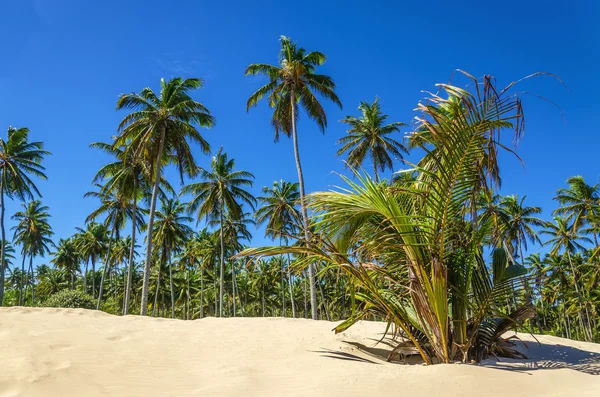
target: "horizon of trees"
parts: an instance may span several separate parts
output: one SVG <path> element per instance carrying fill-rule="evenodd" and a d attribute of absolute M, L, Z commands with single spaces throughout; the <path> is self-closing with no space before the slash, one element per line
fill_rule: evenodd
<path fill-rule="evenodd" d="M 526 202 L 526 196 L 499 194 L 498 152 L 507 148 L 500 143 L 500 132 L 512 129 L 518 139 L 523 131 L 521 102 L 495 88 L 489 75 L 476 81 L 476 94 L 450 85 L 441 85 L 448 97 L 429 97 L 418 106 L 423 115 L 406 144 L 394 137 L 406 123 L 388 120 L 378 101 L 359 103 L 359 115 L 344 118 L 349 133 L 338 141 L 338 156 L 344 156 L 354 178 L 345 178 L 348 191 L 311 193 L 305 191 L 296 120 L 308 116 L 324 133 L 329 122 L 319 98 L 341 105 L 333 78 L 316 73 L 327 57 L 321 52 L 308 52 L 283 36 L 278 64 L 249 64 L 245 75 L 266 75 L 269 81 L 248 98 L 247 111 L 265 100 L 273 110 L 270 122 L 277 141 L 282 133 L 292 140 L 298 181 L 276 181 L 257 198 L 249 191 L 255 179 L 250 170 L 239 169 L 222 147 L 215 154 L 201 132 L 217 122 L 207 107 L 191 97 L 204 85 L 199 78 L 161 80 L 158 93 L 149 88 L 119 97 L 116 107 L 125 113 L 113 141 L 91 143 L 91 147 L 109 154 L 114 159 L 99 169 L 86 196 L 99 203 L 71 236 L 53 240 L 51 209 L 45 206 L 35 181 L 46 178 L 44 160 L 49 154 L 40 142 L 30 141 L 29 129 L 9 127 L 6 139 L 0 138 L 0 217 L 1 235 L 0 305 L 42 305 L 51 297 L 64 291 L 79 291 L 93 298 L 95 308 L 115 314 L 136 314 L 191 319 L 213 316 L 281 316 L 345 321 L 338 332 L 364 317 L 389 321 L 400 335 L 410 340 L 426 362 L 448 362 L 460 356 L 481 358 L 482 350 L 472 353 L 473 342 L 490 345 L 501 339 L 482 340 L 482 324 L 498 318 L 494 333 L 514 327 L 588 341 L 599 341 L 600 278 L 600 184 L 590 184 L 580 176 L 570 177 L 554 198 L 558 205 L 551 221 L 540 219 L 541 209 Z M 251 248 L 251 225 L 264 225 L 273 247 Z M 414 168 L 394 173 L 405 154 L 420 148 L 426 154 Z M 199 167 L 190 144 L 199 145 L 203 154 L 213 153 L 209 168 Z M 165 176 L 164 169 L 175 166 L 183 186 L 178 192 Z M 6 215 L 6 199 L 22 203 L 22 210 Z M 549 247 L 545 257 L 533 252 L 531 245 Z M 458 353 L 446 338 L 447 333 L 465 350 Z M 10 231 L 4 229 L 7 215 L 17 223 Z M 34 260 L 43 255 L 48 263 L 35 266 Z M 406 306 L 415 309 L 417 316 L 406 314 Z M 22 263 L 14 263 L 18 248 Z"/>

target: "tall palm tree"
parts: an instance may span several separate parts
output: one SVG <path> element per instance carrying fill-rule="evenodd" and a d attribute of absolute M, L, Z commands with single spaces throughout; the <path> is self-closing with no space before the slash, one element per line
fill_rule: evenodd
<path fill-rule="evenodd" d="M 175 299 L 173 285 L 172 256 L 182 251 L 185 243 L 192 234 L 192 229 L 186 224 L 192 221 L 192 218 L 185 215 L 188 205 L 173 199 L 166 199 L 161 201 L 161 210 L 156 212 L 157 219 L 152 230 L 152 238 L 156 243 L 155 247 L 161 250 L 160 257 L 160 262 L 168 261 L 171 301 L 171 317 L 175 318 Z"/>
<path fill-rule="evenodd" d="M 34 303 L 34 282 L 33 277 L 34 273 L 33 264 L 33 259 L 37 256 L 42 256 L 49 252 L 49 247 L 54 245 L 50 237 L 54 234 L 48 222 L 50 216 L 48 207 L 43 205 L 39 200 L 33 200 L 27 204 L 21 203 L 25 211 L 19 211 L 14 214 L 12 218 L 19 223 L 11 229 L 14 230 L 14 242 L 22 245 L 22 253 L 23 257 L 22 264 L 22 273 L 25 273 L 24 267 L 25 259 L 29 255 L 29 270 L 32 295 L 32 306 Z M 23 285 L 21 285 L 20 296 L 20 305 L 24 304 Z"/>
<path fill-rule="evenodd" d="M 210 153 L 209 144 L 201 135 L 196 126 L 209 128 L 214 125 L 214 118 L 205 106 L 191 98 L 190 92 L 202 87 L 202 80 L 194 78 L 187 79 L 175 78 L 167 82 L 161 78 L 161 90 L 158 96 L 149 88 L 144 88 L 140 93 L 122 94 L 117 103 L 117 109 L 127 109 L 132 111 L 121 122 L 118 127 L 119 135 L 115 140 L 113 147 L 126 146 L 125 152 L 133 152 L 132 158 L 142 158 L 149 162 L 151 179 L 153 185 L 148 224 L 148 229 L 152 231 L 163 164 L 176 163 L 182 181 L 184 175 L 196 175 L 197 167 L 188 140 L 199 144 L 204 153 Z M 141 314 L 146 316 L 148 296 L 152 249 L 152 239 L 148 238 L 147 242 L 142 293 Z M 127 153 L 124 158 L 128 158 Z"/>
<path fill-rule="evenodd" d="M 55 266 L 55 267 L 64 271 L 70 276 L 71 285 L 70 288 L 75 289 L 75 281 L 77 274 L 79 271 L 80 256 L 71 237 L 66 239 L 60 239 L 58 243 L 56 252 L 53 255 L 51 261 Z"/>
<path fill-rule="evenodd" d="M 190 194 L 194 196 L 189 204 L 189 211 L 197 214 L 198 223 L 202 218 L 219 221 L 221 252 L 220 258 L 219 307 L 219 315 L 223 316 L 223 310 L 225 247 L 223 230 L 224 220 L 227 216 L 235 220 L 241 219 L 244 213 L 242 209 L 242 202 L 254 209 L 255 198 L 244 187 L 253 185 L 254 176 L 249 172 L 241 170 L 234 170 L 235 164 L 234 159 L 229 159 L 226 153 L 221 148 L 211 160 L 210 170 L 200 169 L 200 177 L 203 181 L 187 185 L 182 188 L 181 194 Z"/>
<path fill-rule="evenodd" d="M 121 191 L 103 191 L 101 185 L 95 185 L 100 188 L 100 192 L 88 192 L 83 196 L 98 198 L 101 202 L 99 207 L 91 212 L 86 219 L 87 223 L 94 221 L 101 216 L 105 217 L 103 224 L 106 230 L 110 230 L 107 247 L 105 254 L 104 267 L 99 288 L 97 304 L 97 310 L 99 310 L 102 299 L 105 280 L 107 274 L 110 274 L 110 255 L 112 254 L 113 242 L 120 240 L 120 232 L 125 226 L 128 220 L 132 221 L 132 224 L 138 228 L 145 223 L 142 214 L 134 208 L 132 201 Z"/>
<path fill-rule="evenodd" d="M 534 243 L 542 244 L 540 239 L 533 227 L 542 227 L 546 225 L 544 221 L 534 215 L 540 214 L 543 210 L 539 207 L 529 206 L 524 205 L 526 195 L 521 198 L 518 195 L 504 196 L 500 200 L 500 205 L 504 212 L 508 217 L 505 227 L 507 229 L 505 233 L 506 238 L 514 244 L 513 248 L 513 252 L 518 252 L 522 265 L 524 260 L 523 248 L 527 249 L 527 240 Z"/>
<path fill-rule="evenodd" d="M 264 75 L 269 78 L 269 82 L 257 90 L 247 101 L 247 110 L 256 105 L 262 99 L 267 97 L 270 105 L 274 110 L 271 122 L 275 130 L 275 141 L 278 141 L 280 131 L 292 137 L 300 191 L 301 209 L 305 238 L 308 242 L 310 238 L 309 222 L 305 199 L 305 192 L 304 181 L 298 145 L 297 128 L 297 122 L 299 114 L 299 106 L 303 107 L 309 117 L 316 122 L 320 129 L 324 132 L 327 125 L 327 117 L 324 109 L 315 95 L 316 92 L 323 97 L 332 101 L 342 109 L 342 104 L 335 92 L 336 87 L 331 77 L 316 73 L 316 68 L 324 64 L 326 60 L 325 54 L 315 51 L 307 53 L 305 49 L 298 46 L 285 36 L 281 36 L 280 40 L 281 46 L 278 65 L 260 64 L 250 64 L 245 71 L 245 75 Z M 317 319 L 315 280 L 314 266 L 310 265 L 309 270 L 312 318 Z"/>
<path fill-rule="evenodd" d="M 257 198 L 261 203 L 255 214 L 257 224 L 267 223 L 265 235 L 274 239 L 278 238 L 285 241 L 287 245 L 289 236 L 295 233 L 301 222 L 301 215 L 297 208 L 299 199 L 298 184 L 281 180 L 274 182 L 272 187 L 263 187 L 263 196 Z M 288 270 L 289 288 L 292 310 L 292 317 L 296 318 L 295 303 L 292 285 L 293 281 L 290 269 L 289 253 L 288 256 Z M 281 279 L 282 297 L 284 287 L 283 266 L 281 267 Z M 281 304 L 285 307 L 285 298 Z M 283 312 L 285 316 L 285 308 Z"/>
<path fill-rule="evenodd" d="M 361 117 L 347 116 L 341 122 L 349 125 L 348 135 L 341 138 L 337 143 L 343 146 L 337 152 L 338 157 L 348 151 L 347 165 L 354 168 L 362 166 L 367 157 L 371 158 L 375 181 L 379 182 L 378 169 L 382 172 L 393 167 L 393 157 L 401 160 L 404 153 L 408 153 L 406 146 L 389 136 L 395 132 L 399 132 L 401 127 L 407 124 L 400 122 L 395 122 L 384 124 L 389 116 L 382 113 L 377 97 L 373 103 L 361 102 L 358 108 L 362 113 Z"/>
<path fill-rule="evenodd" d="M 553 198 L 560 203 L 561 207 L 557 208 L 553 213 L 556 215 L 562 215 L 566 216 L 568 220 L 573 220 L 573 225 L 576 229 L 589 222 L 589 218 L 596 216 L 600 214 L 600 184 L 592 185 L 588 185 L 582 176 L 569 177 L 567 181 L 569 188 L 563 188 L 557 189 L 557 195 Z M 597 234 L 593 233 L 596 245 L 598 245 Z"/>
<path fill-rule="evenodd" d="M 578 283 L 576 270 L 573 264 L 572 255 L 574 252 L 585 249 L 581 242 L 591 242 L 590 239 L 580 234 L 575 223 L 569 224 L 568 218 L 560 217 L 554 217 L 554 223 L 547 223 L 545 229 L 540 232 L 551 237 L 543 244 L 551 246 L 550 255 L 557 256 L 561 250 L 566 254 L 573 276 L 573 280 L 580 308 L 579 317 L 582 329 L 586 335 L 586 339 L 592 341 L 592 331 L 584 325 L 583 316 L 584 311 L 586 315 L 587 326 L 591 328 L 591 322 L 589 313 L 583 305 L 583 296 Z"/>
<path fill-rule="evenodd" d="M 43 179 L 47 179 L 44 172 L 45 168 L 41 164 L 44 156 L 51 154 L 43 149 L 43 142 L 28 142 L 29 129 L 8 127 L 7 140 L 0 138 L 0 226 L 1 234 L 0 241 L 5 241 L 6 237 L 4 220 L 5 216 L 5 194 L 9 199 L 15 197 L 20 200 L 32 199 L 36 196 L 42 196 L 30 176 L 34 176 Z M 0 306 L 2 306 L 4 293 L 5 265 L 5 250 L 3 245 L 0 249 Z"/>

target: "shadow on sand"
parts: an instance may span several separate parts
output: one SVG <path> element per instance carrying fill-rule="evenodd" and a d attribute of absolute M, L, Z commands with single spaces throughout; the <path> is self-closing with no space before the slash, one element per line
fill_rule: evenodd
<path fill-rule="evenodd" d="M 566 345 L 530 342 L 526 345 L 516 346 L 520 351 L 530 358 L 525 360 L 489 358 L 478 365 L 488 368 L 526 373 L 536 370 L 569 369 L 592 375 L 600 375 L 600 353 L 590 352 Z M 343 360 L 347 360 L 373 364 L 379 364 L 386 361 L 396 342 L 386 337 L 381 342 L 372 338 L 373 346 L 367 346 L 361 343 L 352 341 L 343 341 L 347 344 L 356 348 L 373 359 L 368 359 L 351 353 L 329 350 L 314 351 L 321 354 L 325 357 Z M 418 356 L 400 354 L 394 363 L 415 364 L 423 364 L 422 359 Z"/>

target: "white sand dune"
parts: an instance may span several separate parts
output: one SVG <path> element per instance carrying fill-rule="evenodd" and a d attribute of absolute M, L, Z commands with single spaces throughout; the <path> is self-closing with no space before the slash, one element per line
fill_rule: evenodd
<path fill-rule="evenodd" d="M 75 309 L 1 308 L 0 315 L 0 396 L 87 396 L 327 396 L 379 396 L 383 395 L 418 396 L 600 396 L 600 346 L 547 336 L 537 337 L 542 345 L 538 346 L 530 336 L 520 336 L 528 341 L 530 360 L 517 362 L 490 362 L 483 365 L 407 365 L 385 362 L 382 358 L 390 349 L 384 343 L 375 345 L 385 327 L 381 323 L 363 322 L 340 335 L 331 333 L 334 323 L 299 319 L 262 318 L 208 319 L 185 321 L 146 318 L 137 316 L 115 317 L 101 312 Z"/>

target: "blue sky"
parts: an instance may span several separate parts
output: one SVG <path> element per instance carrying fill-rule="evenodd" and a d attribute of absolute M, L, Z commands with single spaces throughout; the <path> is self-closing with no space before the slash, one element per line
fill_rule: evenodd
<path fill-rule="evenodd" d="M 526 168 L 510 156 L 502 156 L 503 193 L 527 195 L 528 204 L 542 206 L 547 219 L 555 205 L 552 199 L 556 188 L 563 186 L 569 176 L 581 174 L 591 183 L 597 183 L 600 136 L 596 120 L 600 82 L 596 74 L 600 53 L 597 4 L 593 1 L 552 3 L 545 1 L 461 2 L 434 1 L 424 2 L 342 2 L 326 1 L 294 2 L 232 2 L 158 1 L 0 0 L 0 52 L 0 128 L 4 137 L 8 125 L 31 128 L 31 139 L 42 140 L 53 154 L 45 163 L 49 180 L 39 183 L 44 203 L 50 207 L 56 238 L 70 236 L 97 203 L 83 198 L 97 169 L 109 158 L 87 146 L 94 141 L 108 141 L 124 114 L 114 111 L 118 95 L 148 86 L 157 89 L 160 77 L 202 77 L 206 86 L 195 95 L 216 116 L 216 127 L 203 133 L 215 153 L 221 145 L 241 168 L 253 172 L 256 177 L 254 192 L 278 179 L 297 180 L 291 143 L 287 138 L 274 144 L 266 103 L 247 113 L 244 107 L 247 99 L 265 80 L 242 75 L 249 63 L 276 63 L 280 35 L 287 35 L 307 49 L 323 51 L 329 58 L 320 71 L 334 77 L 344 109 L 325 102 L 330 124 L 324 136 L 305 116 L 299 121 L 300 147 L 308 192 L 327 189 L 341 181 L 335 173 L 343 171 L 342 159 L 335 157 L 337 139 L 345 134 L 344 124 L 337 122 L 346 115 L 356 115 L 358 102 L 379 97 L 383 108 L 393 121 L 412 122 L 415 105 L 435 83 L 446 82 L 457 67 L 477 76 L 493 74 L 501 86 L 538 70 L 558 74 L 568 88 L 549 78 L 537 78 L 520 85 L 520 90 L 542 95 L 559 104 L 565 117 L 550 104 L 530 96 L 525 96 L 526 130 L 518 149 Z M 197 152 L 199 165 L 208 165 L 209 157 Z M 8 202 L 7 215 L 13 214 L 20 203 Z M 258 230 L 254 244 L 265 242 Z"/>

